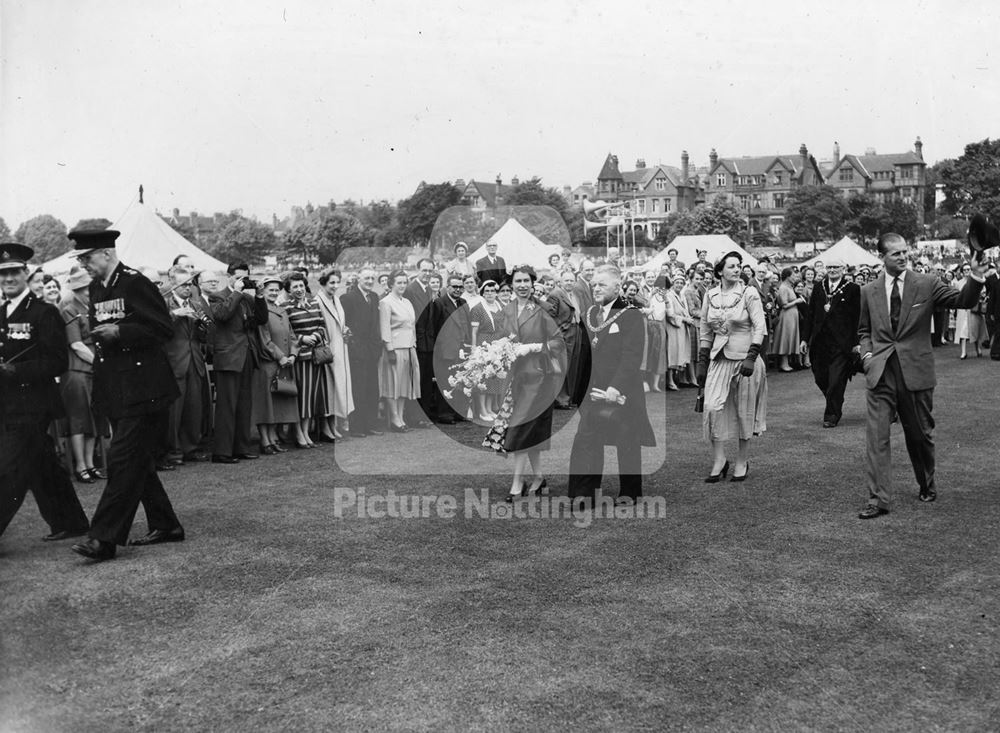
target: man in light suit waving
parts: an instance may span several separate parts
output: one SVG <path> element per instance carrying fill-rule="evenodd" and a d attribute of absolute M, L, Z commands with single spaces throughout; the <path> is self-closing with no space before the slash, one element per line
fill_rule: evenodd
<path fill-rule="evenodd" d="M 903 428 L 907 448 L 919 487 L 919 499 L 925 503 L 936 500 L 932 405 L 933 392 L 936 382 L 930 330 L 935 307 L 970 308 L 978 301 L 985 277 L 983 266 L 976 260 L 972 265 L 972 276 L 960 292 L 952 289 L 933 274 L 925 274 L 906 269 L 908 244 L 899 234 L 886 233 L 878 241 L 878 250 L 884 264 L 884 272 L 873 282 L 862 287 L 859 327 L 860 347 L 867 388 L 866 470 L 868 501 L 858 518 L 869 519 L 889 513 L 891 477 L 890 423 L 896 414 Z"/>

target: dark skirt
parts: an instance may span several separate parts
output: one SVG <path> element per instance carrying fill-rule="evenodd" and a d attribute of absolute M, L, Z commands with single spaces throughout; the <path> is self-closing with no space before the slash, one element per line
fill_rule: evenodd
<path fill-rule="evenodd" d="M 547 375 L 540 365 L 543 361 L 536 357 L 528 356 L 514 374 L 512 384 L 512 410 L 504 442 L 504 449 L 509 452 L 533 449 L 548 450 L 551 435 L 554 401 L 561 386 L 562 375 Z"/>
<path fill-rule="evenodd" d="M 299 412 L 296 395 L 281 395 L 272 393 L 270 389 L 271 381 L 278 371 L 278 364 L 274 361 L 262 361 L 260 367 L 254 371 L 253 384 L 253 399 L 252 422 L 256 425 L 269 425 L 295 423 L 299 420 Z"/>

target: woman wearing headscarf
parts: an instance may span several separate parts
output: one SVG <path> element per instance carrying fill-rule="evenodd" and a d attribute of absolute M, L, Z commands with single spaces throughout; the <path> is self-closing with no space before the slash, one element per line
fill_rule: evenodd
<path fill-rule="evenodd" d="M 332 268 L 324 271 L 319 278 L 320 289 L 317 295 L 317 300 L 321 308 L 329 344 L 334 356 L 332 363 L 326 365 L 320 385 L 320 394 L 325 406 L 325 421 L 321 426 L 322 434 L 328 441 L 342 437 L 341 430 L 347 430 L 346 422 L 354 407 L 347 343 L 350 337 L 350 331 L 346 324 L 344 312 L 337 292 L 341 279 L 341 272 Z"/>
<path fill-rule="evenodd" d="M 725 451 L 725 442 L 735 436 L 738 440 L 738 452 L 731 481 L 745 481 L 749 470 L 748 454 L 751 437 L 766 431 L 767 386 L 764 363 L 760 356 L 766 325 L 760 294 L 756 289 L 745 284 L 741 278 L 740 266 L 743 258 L 737 251 L 726 253 L 715 265 L 713 270 L 721 282 L 706 293 L 701 316 L 700 345 L 697 375 L 699 385 L 704 388 L 703 434 L 713 447 L 713 468 L 705 482 L 714 484 L 726 476 L 730 466 Z"/>
<path fill-rule="evenodd" d="M 294 364 L 299 348 L 285 308 L 277 303 L 284 283 L 279 275 L 267 275 L 260 281 L 268 312 L 268 322 L 258 327 L 261 347 L 260 367 L 254 373 L 254 387 L 253 422 L 257 425 L 263 454 L 271 455 L 286 452 L 278 440 L 278 426 L 286 424 L 298 425 L 299 415 L 296 395 L 272 391 L 272 382 L 280 374 L 294 380 Z"/>

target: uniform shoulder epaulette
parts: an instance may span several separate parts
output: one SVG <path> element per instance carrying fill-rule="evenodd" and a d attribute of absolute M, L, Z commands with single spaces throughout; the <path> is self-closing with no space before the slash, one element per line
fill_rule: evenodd
<path fill-rule="evenodd" d="M 122 270 L 125 274 L 134 275 L 139 275 L 140 273 L 136 270 L 129 267 L 123 267 Z"/>

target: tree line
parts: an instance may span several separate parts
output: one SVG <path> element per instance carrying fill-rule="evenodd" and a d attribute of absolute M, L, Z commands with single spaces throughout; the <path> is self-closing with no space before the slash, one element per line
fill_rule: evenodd
<path fill-rule="evenodd" d="M 524 225 L 547 244 L 604 246 L 604 229 L 584 233 L 582 208 L 570 205 L 558 190 L 544 186 L 537 176 L 508 188 L 499 207 L 488 213 L 457 209 L 444 219 L 439 215 L 461 203 L 462 192 L 450 182 L 422 185 L 413 195 L 394 204 L 384 200 L 360 204 L 351 200 L 295 208 L 292 225 L 279 237 L 274 228 L 234 211 L 220 218 L 210 232 L 195 232 L 184 222 L 167 221 L 182 236 L 222 261 L 243 260 L 259 266 L 269 254 L 280 259 L 325 264 L 334 263 L 345 250 L 358 247 L 395 247 L 428 246 L 433 250 L 453 244 L 456 238 L 468 238 L 474 247 L 509 216 L 513 207 L 538 207 L 517 213 Z M 843 197 L 835 188 L 826 185 L 801 187 L 788 195 L 781 238 L 786 244 L 798 241 L 835 241 L 846 234 L 870 247 L 883 232 L 894 231 L 913 241 L 926 233 L 933 238 L 964 238 L 968 218 L 979 211 L 1000 222 L 1000 139 L 969 143 L 959 158 L 940 161 L 926 170 L 926 195 L 916 206 L 897 200 L 882 202 L 865 193 Z M 725 198 L 668 215 L 654 240 L 641 243 L 662 247 L 681 234 L 726 234 L 745 246 L 778 243 L 767 231 L 750 235 L 745 213 Z M 70 249 L 66 225 L 51 214 L 41 214 L 20 224 L 13 234 L 0 216 L 0 237 L 4 242 L 13 239 L 35 248 L 37 260 L 48 260 Z M 106 219 L 84 219 L 76 227 L 108 227 L 111 222 Z M 927 232 L 920 230 L 917 205 L 924 209 Z M 935 206 L 935 189 L 940 183 L 944 196 L 940 206 Z"/>

